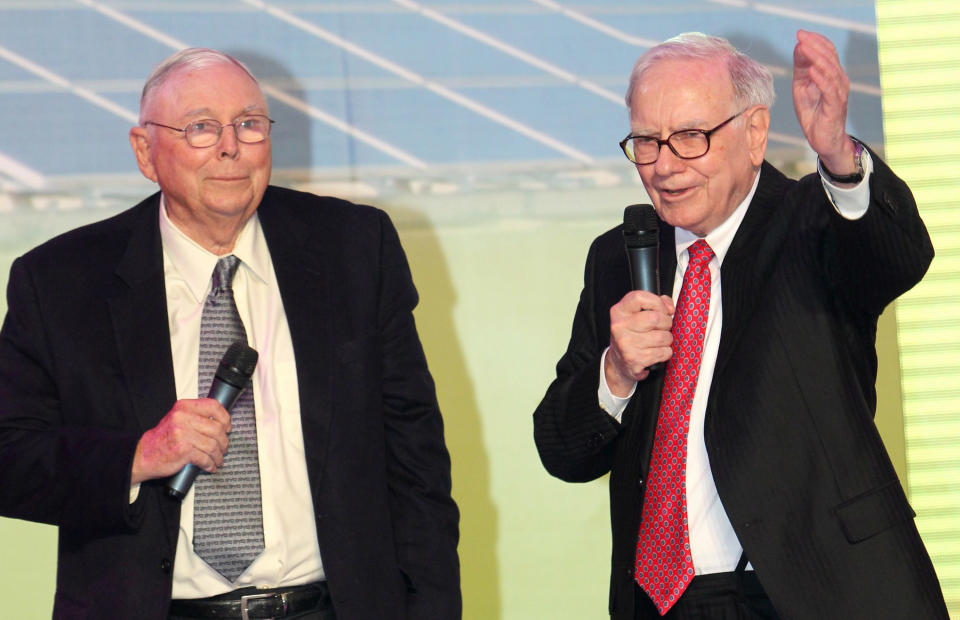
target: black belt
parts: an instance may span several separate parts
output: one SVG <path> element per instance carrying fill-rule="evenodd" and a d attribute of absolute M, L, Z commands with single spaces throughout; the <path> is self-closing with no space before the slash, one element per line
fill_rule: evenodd
<path fill-rule="evenodd" d="M 332 608 L 329 589 L 325 581 L 312 584 L 282 588 L 262 589 L 251 587 L 243 588 L 221 595 L 200 599 L 175 599 L 171 602 L 170 615 L 174 616 L 201 619 L 240 619 L 245 620 L 282 618 L 289 614 Z"/>

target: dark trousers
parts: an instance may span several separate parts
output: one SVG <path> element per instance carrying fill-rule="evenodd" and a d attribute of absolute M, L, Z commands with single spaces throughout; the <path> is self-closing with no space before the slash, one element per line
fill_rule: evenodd
<path fill-rule="evenodd" d="M 676 604 L 663 617 L 642 588 L 635 584 L 635 620 L 734 620 L 778 620 L 779 617 L 753 571 L 738 571 L 696 576 Z"/>

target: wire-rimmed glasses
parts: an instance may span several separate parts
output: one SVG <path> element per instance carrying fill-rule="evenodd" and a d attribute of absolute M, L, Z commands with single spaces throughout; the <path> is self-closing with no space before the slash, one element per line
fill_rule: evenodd
<path fill-rule="evenodd" d="M 145 121 L 143 125 L 152 125 L 183 133 L 188 144 L 195 148 L 205 148 L 213 146 L 219 142 L 224 127 L 231 126 L 235 129 L 237 140 L 244 143 L 253 144 L 265 141 L 270 134 L 271 126 L 275 121 L 264 115 L 253 114 L 239 117 L 231 123 L 224 125 L 214 119 L 202 119 L 191 122 L 183 128 L 179 128 L 152 121 Z"/>

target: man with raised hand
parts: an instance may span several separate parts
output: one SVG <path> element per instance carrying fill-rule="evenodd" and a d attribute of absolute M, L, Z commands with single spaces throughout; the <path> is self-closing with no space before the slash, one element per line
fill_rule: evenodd
<path fill-rule="evenodd" d="M 937 577 L 915 527 L 913 514 L 875 426 L 876 322 L 884 307 L 921 280 L 934 253 L 910 191 L 868 147 L 845 133 L 849 82 L 829 39 L 800 30 L 794 52 L 793 105 L 807 141 L 819 157 L 818 172 L 792 181 L 764 160 L 774 94 L 770 72 L 720 38 L 687 32 L 650 49 L 635 64 L 627 95 L 631 127 L 621 146 L 638 171 L 659 219 L 660 295 L 631 290 L 621 226 L 595 239 L 587 259 L 584 284 L 567 351 L 557 366 L 557 376 L 534 415 L 535 440 L 547 471 L 567 481 L 589 481 L 609 472 L 613 545 L 609 611 L 616 620 L 651 618 L 947 618 Z"/>

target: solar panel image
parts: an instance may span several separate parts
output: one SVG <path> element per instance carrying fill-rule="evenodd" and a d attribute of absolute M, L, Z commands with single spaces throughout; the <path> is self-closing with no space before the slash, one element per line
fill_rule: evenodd
<path fill-rule="evenodd" d="M 378 193 L 391 191 L 390 179 L 440 175 L 460 191 L 470 191 L 483 171 L 495 171 L 503 184 L 503 171 L 607 169 L 630 176 L 615 145 L 627 130 L 623 91 L 632 62 L 649 45 L 681 31 L 697 30 L 721 35 L 774 70 L 779 103 L 774 107 L 770 154 L 780 161 L 809 159 L 789 101 L 793 38 L 797 26 L 818 30 L 833 40 L 852 78 L 851 132 L 870 143 L 882 143 L 873 2 L 805 3 L 802 12 L 789 3 L 757 5 L 727 0 L 665 3 L 582 2 L 561 4 L 548 0 L 521 2 L 259 2 L 255 1 L 23 2 L 0 1 L 0 110 L 9 120 L 0 139 L 0 176 L 10 191 L 67 189 L 80 193 L 105 181 L 130 184 L 132 193 L 144 191 L 123 136 L 137 117 L 139 89 L 154 65 L 176 49 L 193 45 L 224 49 L 246 62 L 263 83 L 274 118 L 275 182 L 339 178 L 364 180 Z"/>

